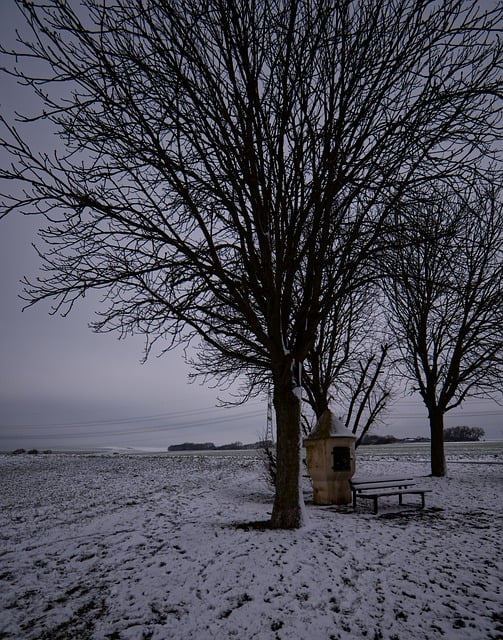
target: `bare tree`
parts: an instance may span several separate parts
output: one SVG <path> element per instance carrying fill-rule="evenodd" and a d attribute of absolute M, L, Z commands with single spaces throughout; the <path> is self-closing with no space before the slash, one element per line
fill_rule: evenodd
<path fill-rule="evenodd" d="M 390 346 L 386 340 L 380 319 L 382 313 L 378 310 L 381 296 L 377 287 L 371 280 L 375 277 L 375 270 L 363 261 L 363 269 L 368 281 L 358 290 L 354 284 L 346 297 L 334 296 L 334 305 L 325 318 L 321 321 L 315 345 L 306 358 L 303 383 L 307 401 L 318 419 L 331 404 L 336 406 L 348 429 L 358 436 L 357 445 L 386 409 L 392 390 L 389 358 Z"/>
<path fill-rule="evenodd" d="M 375 236 L 386 216 L 380 213 L 380 220 L 371 225 L 372 215 L 367 209 L 357 217 L 350 215 L 339 221 L 339 231 L 336 238 L 337 246 L 332 248 L 332 258 L 337 266 L 337 277 L 332 277 L 331 306 L 320 320 L 315 341 L 307 355 L 299 375 L 302 382 L 303 398 L 312 412 L 303 411 L 303 434 L 307 435 L 314 419 L 319 418 L 330 404 L 336 404 L 340 413 L 345 415 L 346 424 L 360 440 L 385 409 L 390 395 L 390 377 L 387 371 L 389 348 L 378 320 L 380 291 L 375 282 L 375 253 L 382 249 L 382 243 Z M 214 348 L 203 343 L 196 356 L 189 359 L 193 378 L 202 377 L 221 386 L 237 380 L 243 371 L 239 363 L 234 362 Z M 245 382 L 233 402 L 245 402 L 250 396 L 268 393 L 271 383 L 270 372 L 261 367 L 248 365 Z"/>
<path fill-rule="evenodd" d="M 322 319 L 314 346 L 307 355 L 302 372 L 303 401 L 302 420 L 302 431 L 304 436 L 308 435 L 315 423 L 330 406 L 336 406 L 348 429 L 357 436 L 356 446 L 360 445 L 364 437 L 386 410 L 392 389 L 389 359 L 390 346 L 384 340 L 384 332 L 375 325 L 380 314 L 376 311 L 379 294 L 376 286 L 368 282 L 361 289 L 357 289 L 352 280 L 352 286 L 346 296 L 333 294 L 333 305 L 326 317 Z M 276 473 L 276 458 L 272 443 L 263 448 L 267 479 L 274 485 Z M 260 378 L 254 380 L 256 392 L 263 391 L 268 379 Z M 204 365 L 198 363 L 203 373 L 211 363 L 207 361 Z M 268 438 L 262 435 L 264 442 Z"/>
<path fill-rule="evenodd" d="M 354 382 L 349 399 L 348 410 L 346 415 L 345 426 L 357 435 L 356 448 L 360 445 L 370 429 L 375 424 L 381 419 L 387 408 L 392 395 L 392 386 L 390 382 L 391 376 L 387 360 L 390 352 L 390 344 L 382 343 L 378 351 L 374 349 L 368 352 L 366 358 L 358 361 L 358 368 L 353 371 Z"/>
<path fill-rule="evenodd" d="M 104 1 L 34 0 L 18 3 L 33 36 L 20 44 L 9 72 L 33 89 L 44 105 L 36 122 L 50 123 L 60 137 L 54 152 L 38 152 L 26 132 L 3 119 L 3 146 L 16 163 L 0 170 L 5 185 L 2 213 L 15 211 L 46 216 L 47 225 L 41 230 L 43 275 L 26 290 L 30 301 L 53 300 L 55 312 L 68 313 L 78 299 L 91 289 L 105 292 L 95 330 L 146 334 L 148 352 L 158 340 L 164 349 L 199 338 L 246 375 L 267 371 L 273 381 L 277 431 L 278 468 L 272 526 L 297 528 L 303 520 L 300 484 L 300 368 L 314 342 L 321 319 L 329 312 L 339 270 L 341 229 L 349 242 L 365 235 L 369 252 L 384 217 L 370 205 L 393 201 L 405 190 L 439 175 L 446 179 L 490 153 L 498 116 L 496 105 L 501 45 L 493 36 L 502 8 L 482 14 L 476 1 L 448 0 L 439 4 L 415 0 L 321 2 L 313 0 L 115 0 L 111 6 Z M 365 204 L 363 215 L 348 206 L 358 199 Z"/>
<path fill-rule="evenodd" d="M 503 265 L 501 259 L 503 235 L 503 221 L 500 191 L 479 183 L 469 189 L 430 191 L 428 199 L 424 194 L 400 213 L 397 231 L 400 240 L 388 264 L 387 288 L 391 310 L 390 321 L 402 351 L 404 373 L 419 392 L 428 411 L 431 435 L 431 469 L 434 476 L 443 476 L 446 472 L 444 449 L 444 416 L 446 412 L 460 406 L 467 397 L 495 396 L 501 392 L 503 380 L 503 341 L 501 329 L 503 325 Z"/>

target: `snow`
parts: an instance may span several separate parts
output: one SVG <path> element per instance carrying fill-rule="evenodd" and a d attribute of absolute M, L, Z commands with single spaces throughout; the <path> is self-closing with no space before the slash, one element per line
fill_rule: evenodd
<path fill-rule="evenodd" d="M 430 478 L 428 462 L 413 456 L 363 457 L 357 463 L 358 475 L 414 474 L 433 491 L 426 496 L 427 509 L 399 508 L 396 497 L 383 499 L 378 517 L 364 501 L 355 514 L 351 507 L 318 507 L 311 503 L 309 481 L 304 484 L 308 524 L 297 531 L 272 531 L 259 524 L 269 518 L 273 493 L 264 480 L 263 461 L 252 455 L 66 455 L 0 456 L 0 639 L 207 640 L 213 638 L 318 640 L 367 638 L 371 640 L 428 639 L 490 640 L 503 637 L 501 582 L 501 533 L 503 466 L 499 461 L 462 460 L 450 465 L 448 478 Z"/>
<path fill-rule="evenodd" d="M 300 403 L 301 401 L 302 403 L 303 389 L 303 388 L 299 386 L 297 386 L 292 389 L 293 394 L 296 396 Z"/>
<path fill-rule="evenodd" d="M 326 409 L 322 414 L 312 430 L 308 435 L 308 439 L 343 438 L 350 438 L 353 442 L 356 440 L 356 436 L 345 426 L 341 418 L 338 418 L 330 409 Z"/>

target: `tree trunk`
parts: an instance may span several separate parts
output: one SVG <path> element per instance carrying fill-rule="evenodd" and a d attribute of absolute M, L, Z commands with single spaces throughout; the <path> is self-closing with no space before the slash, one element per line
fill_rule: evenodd
<path fill-rule="evenodd" d="M 292 375 L 291 384 L 275 383 L 274 394 L 274 403 L 276 415 L 277 431 L 277 444 L 276 461 L 277 465 L 276 480 L 276 490 L 271 521 L 271 527 L 279 529 L 294 529 L 302 527 L 305 521 L 305 516 L 301 482 L 302 463 L 301 456 L 302 451 L 301 434 L 301 398 L 294 387 Z"/>
<path fill-rule="evenodd" d="M 429 414 L 431 441 L 431 472 L 433 476 L 440 477 L 444 477 L 447 473 L 444 448 L 444 412 L 438 409 L 433 410 L 429 410 Z"/>

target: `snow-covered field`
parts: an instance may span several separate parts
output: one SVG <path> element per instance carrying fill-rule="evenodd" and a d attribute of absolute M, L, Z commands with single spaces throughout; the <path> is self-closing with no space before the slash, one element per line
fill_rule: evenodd
<path fill-rule="evenodd" d="M 437 639 L 484 640 L 503 638 L 501 578 L 503 467 L 501 463 L 460 462 L 450 465 L 448 478 L 430 479 L 428 463 L 413 457 L 361 457 L 357 473 L 363 475 L 411 473 L 432 489 L 425 511 L 409 508 L 398 510 L 397 497 L 384 499 L 378 517 L 364 501 L 355 514 L 350 507 L 318 507 L 310 503 L 309 485 L 306 481 L 308 525 L 299 531 L 273 531 L 247 524 L 269 519 L 272 494 L 263 479 L 263 462 L 252 456 L 58 455 L 0 456 L 0 638 L 54 640 L 84 639 L 133 640 L 285 639 L 304 640 L 354 639 L 391 640 Z"/>

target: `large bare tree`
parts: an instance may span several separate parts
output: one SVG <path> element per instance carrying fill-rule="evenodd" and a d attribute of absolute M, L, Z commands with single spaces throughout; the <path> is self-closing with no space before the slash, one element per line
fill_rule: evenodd
<path fill-rule="evenodd" d="M 469 397 L 498 397 L 503 387 L 503 264 L 502 259 L 503 237 L 503 212 L 500 190 L 478 182 L 469 188 L 430 190 L 428 194 L 418 194 L 415 202 L 401 211 L 397 226 L 397 242 L 389 260 L 387 286 L 391 313 L 390 320 L 402 352 L 403 372 L 419 392 L 428 412 L 431 436 L 431 469 L 434 476 L 443 476 L 446 472 L 444 449 L 444 414 L 459 406 Z"/>
<path fill-rule="evenodd" d="M 105 293 L 95 330 L 146 334 L 148 351 L 158 339 L 162 349 L 199 338 L 247 374 L 267 370 L 273 382 L 278 442 L 278 471 L 272 521 L 274 527 L 299 527 L 304 517 L 300 487 L 300 368 L 315 340 L 320 320 L 328 314 L 340 272 L 340 234 L 352 242 L 364 235 L 369 252 L 387 210 L 371 206 L 393 201 L 409 188 L 440 175 L 446 179 L 490 152 L 498 116 L 496 105 L 501 45 L 493 34 L 503 9 L 482 14 L 476 1 L 372 0 L 325 2 L 314 0 L 83 0 L 31 0 L 18 3 L 32 32 L 20 45 L 10 71 L 37 93 L 43 105 L 33 124 L 49 124 L 59 136 L 54 151 L 37 150 L 25 130 L 4 119 L 3 147 L 16 162 L 0 171 L 5 186 L 3 212 L 41 213 L 48 220 L 41 232 L 42 277 L 26 288 L 30 301 L 53 300 L 55 311 L 65 313 L 91 288 Z M 350 204 L 364 202 L 365 216 Z"/>

